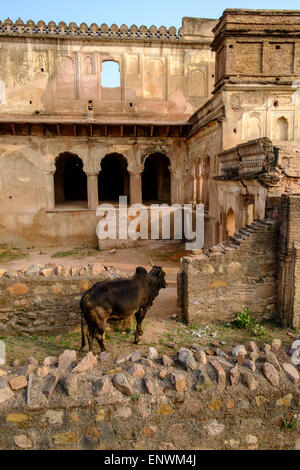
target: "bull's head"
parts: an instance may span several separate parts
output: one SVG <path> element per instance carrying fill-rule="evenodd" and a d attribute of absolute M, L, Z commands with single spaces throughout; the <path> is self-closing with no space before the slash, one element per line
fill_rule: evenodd
<path fill-rule="evenodd" d="M 161 266 L 153 266 L 149 273 L 148 272 L 149 276 L 150 276 L 156 280 L 156 284 L 158 289 L 167 287 L 167 284 L 165 279 L 166 273 Z"/>

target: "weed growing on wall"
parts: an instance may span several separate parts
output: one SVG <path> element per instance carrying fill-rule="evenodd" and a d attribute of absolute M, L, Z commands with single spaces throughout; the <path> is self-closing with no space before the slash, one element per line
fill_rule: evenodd
<path fill-rule="evenodd" d="M 242 312 L 238 312 L 236 320 L 235 319 L 232 323 L 232 327 L 233 326 L 240 329 L 246 329 L 252 334 L 259 337 L 265 335 L 266 331 L 264 327 L 259 323 L 257 321 L 253 320 L 249 313 L 249 312 L 248 308 L 245 308 Z"/>

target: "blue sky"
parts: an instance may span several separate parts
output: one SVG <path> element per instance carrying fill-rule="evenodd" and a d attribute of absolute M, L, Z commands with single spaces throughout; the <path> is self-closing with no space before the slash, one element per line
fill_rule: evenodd
<path fill-rule="evenodd" d="M 78 24 L 85 22 L 89 25 L 94 22 L 98 24 L 107 23 L 110 27 L 114 22 L 119 26 L 124 23 L 128 26 L 135 24 L 139 26 L 143 24 L 149 27 L 153 24 L 157 26 L 165 25 L 167 27 L 173 26 L 180 28 L 182 16 L 190 16 L 208 18 L 219 18 L 225 8 L 280 9 L 300 9 L 300 0 L 219 0 L 211 1 L 191 0 L 114 0 L 110 2 L 106 0 L 51 0 L 47 2 L 40 0 L 1 0 L 0 18 L 3 22 L 8 16 L 14 21 L 20 17 L 25 23 L 29 18 L 37 22 L 40 18 L 47 22 L 51 20 L 56 22 L 63 21 L 67 23 L 74 21 Z"/>

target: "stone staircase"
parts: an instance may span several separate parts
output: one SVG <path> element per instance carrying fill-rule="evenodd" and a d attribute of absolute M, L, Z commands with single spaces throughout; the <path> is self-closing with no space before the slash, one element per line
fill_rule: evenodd
<path fill-rule="evenodd" d="M 212 254 L 224 254 L 227 252 L 238 249 L 244 241 L 248 240 L 252 235 L 258 233 L 256 232 L 265 231 L 266 227 L 272 225 L 276 225 L 277 221 L 273 219 L 267 219 L 255 220 L 252 224 L 244 226 L 244 227 L 237 231 L 236 231 L 234 235 L 229 237 L 228 239 L 206 250 L 202 250 L 205 255 L 209 256 Z"/>

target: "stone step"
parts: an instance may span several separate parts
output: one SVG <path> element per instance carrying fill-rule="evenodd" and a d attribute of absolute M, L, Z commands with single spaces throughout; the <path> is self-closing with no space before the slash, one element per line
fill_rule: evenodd
<path fill-rule="evenodd" d="M 238 233 L 241 234 L 246 237 L 249 237 L 252 232 L 253 234 L 253 232 L 246 229 L 247 228 L 243 228 L 241 229 L 240 229 Z"/>

